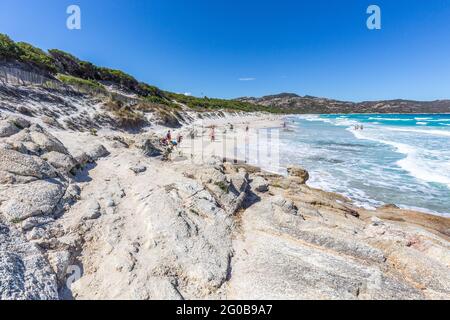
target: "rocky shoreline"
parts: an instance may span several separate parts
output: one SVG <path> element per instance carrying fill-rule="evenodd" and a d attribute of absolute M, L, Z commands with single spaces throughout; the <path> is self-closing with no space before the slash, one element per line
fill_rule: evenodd
<path fill-rule="evenodd" d="M 191 161 L 189 154 L 173 152 L 166 158 L 157 133 L 151 131 L 137 134 L 111 131 L 81 132 L 51 129 L 20 117 L 2 115 L 0 128 L 0 299 L 446 299 L 450 298 L 450 219 L 386 206 L 373 211 L 355 207 L 346 197 L 307 187 L 308 173 L 297 167 L 289 168 L 287 177 L 244 164 L 224 162 L 221 158 L 209 156 L 200 164 Z"/>
<path fill-rule="evenodd" d="M 278 113 L 354 112 L 361 107 L 367 112 L 418 112 L 424 108 L 429 112 L 448 112 L 448 100 L 425 103 L 399 100 L 356 104 L 312 97 L 284 94 L 257 99 L 230 100 L 194 97 L 161 90 L 120 71 L 96 66 L 59 50 L 43 51 L 0 34 L 2 47 L 0 67 L 0 300 L 121 299 L 450 299 L 450 219 L 402 209 L 388 205 L 372 211 L 357 207 L 344 196 L 308 187 L 309 173 L 300 167 L 289 167 L 284 176 L 246 163 L 235 144 L 242 138 L 254 139 L 253 130 L 282 125 Z M 170 128 L 174 139 L 180 133 L 185 139 L 174 149 L 161 140 Z M 210 142 L 211 126 L 216 130 Z"/>

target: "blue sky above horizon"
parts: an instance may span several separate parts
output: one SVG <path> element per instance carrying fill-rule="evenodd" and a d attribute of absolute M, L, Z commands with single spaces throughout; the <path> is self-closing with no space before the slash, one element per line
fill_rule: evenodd
<path fill-rule="evenodd" d="M 58 48 L 99 65 L 123 70 L 141 80 L 171 91 L 201 96 L 232 98 L 243 96 L 257 96 L 285 92 L 356 101 L 400 98 L 420 100 L 450 99 L 450 0 L 411 1 L 403 0 L 373 0 L 258 1 L 250 0 L 244 1 L 122 0 L 109 1 L 105 0 L 0 0 L 0 32 L 8 34 L 15 41 L 25 41 L 44 49 Z M 382 29 L 374 32 L 366 28 L 366 8 L 372 4 L 380 5 L 382 12 Z M 66 8 L 72 4 L 80 5 L 82 13 L 82 30 L 71 30 L 66 29 Z"/>

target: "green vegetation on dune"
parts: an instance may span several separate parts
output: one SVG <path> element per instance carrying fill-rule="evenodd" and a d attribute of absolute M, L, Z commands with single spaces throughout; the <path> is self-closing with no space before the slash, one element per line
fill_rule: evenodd
<path fill-rule="evenodd" d="M 170 98 L 184 104 L 188 107 L 195 110 L 200 111 L 212 111 L 221 109 L 228 110 L 250 112 L 262 111 L 269 112 L 276 112 L 276 109 L 271 108 L 246 102 L 243 102 L 235 100 L 231 100 L 211 98 L 206 97 L 202 98 L 167 92 L 166 91 L 166 95 Z"/>
<path fill-rule="evenodd" d="M 140 111 L 125 105 L 121 102 L 112 98 L 104 104 L 105 109 L 112 113 L 116 119 L 119 126 L 124 127 L 139 127 L 145 125 L 147 121 L 146 120 L 143 112 Z"/>
<path fill-rule="evenodd" d="M 180 105 L 172 101 L 168 98 L 164 98 L 157 96 L 147 96 L 143 98 L 143 99 L 145 103 L 150 105 L 151 106 L 157 106 L 168 107 L 172 109 L 181 109 Z"/>
<path fill-rule="evenodd" d="M 12 40 L 6 35 L 0 33 L 0 58 L 7 59 L 18 59 L 20 56 L 21 51 L 19 47 L 17 46 L 13 40 Z"/>
<path fill-rule="evenodd" d="M 56 49 L 49 50 L 48 53 L 27 43 L 21 42 L 16 43 L 6 35 L 0 33 L 0 59 L 13 62 L 18 62 L 33 67 L 50 76 L 54 76 L 57 74 L 62 74 L 86 80 L 91 80 L 99 82 L 107 82 L 134 93 L 142 97 L 155 96 L 163 98 L 162 91 L 155 87 L 147 84 L 138 82 L 134 77 L 122 71 L 104 67 L 99 67 L 89 62 L 81 60 L 69 53 Z"/>
<path fill-rule="evenodd" d="M 86 79 L 95 79 L 95 68 L 96 68 L 93 64 L 86 62 L 80 60 L 74 56 L 66 52 L 56 49 L 49 50 L 49 55 L 56 61 L 57 61 L 59 72 Z"/>
<path fill-rule="evenodd" d="M 20 60 L 31 64 L 52 74 L 56 73 L 57 71 L 54 60 L 46 53 L 40 49 L 33 46 L 27 43 L 23 42 L 19 42 L 16 44 L 20 50 Z"/>
<path fill-rule="evenodd" d="M 98 92 L 103 92 L 107 93 L 105 87 L 96 81 L 92 80 L 88 80 L 68 75 L 63 74 L 59 74 L 58 73 L 57 78 L 62 82 L 80 89 L 84 89 L 89 91 Z"/>
<path fill-rule="evenodd" d="M 145 89 L 146 87 L 138 82 L 134 77 L 120 70 L 117 70 L 104 67 L 99 67 L 87 61 L 83 61 L 68 53 L 57 49 L 49 49 L 49 55 L 57 62 L 60 73 L 72 75 L 83 79 L 108 82 L 137 94 L 144 96 L 151 94 L 151 90 L 149 88 L 147 92 Z"/>
<path fill-rule="evenodd" d="M 47 73 L 53 74 L 57 72 L 57 68 L 56 67 L 53 59 L 46 53 L 40 49 L 35 47 L 30 44 L 23 42 L 19 42 L 17 43 L 12 40 L 6 35 L 0 33 L 0 58 L 7 60 L 15 60 L 37 68 Z"/>
<path fill-rule="evenodd" d="M 96 67 L 97 75 L 99 79 L 104 81 L 108 81 L 119 84 L 119 85 L 133 89 L 133 86 L 138 86 L 139 85 L 136 79 L 122 71 L 103 67 Z"/>
<path fill-rule="evenodd" d="M 153 86 L 142 82 L 140 83 L 139 84 L 140 90 L 141 90 L 146 93 L 145 96 L 146 96 L 153 97 L 151 96 L 158 97 L 164 99 L 166 98 L 164 92 L 155 86 Z"/>
<path fill-rule="evenodd" d="M 276 108 L 267 107 L 243 101 L 209 98 L 200 98 L 164 91 L 154 86 L 138 81 L 130 75 L 122 71 L 104 67 L 99 67 L 89 62 L 81 60 L 69 53 L 56 49 L 52 49 L 46 52 L 27 43 L 22 42 L 16 43 L 6 35 L 0 33 L 0 60 L 15 61 L 34 67 L 51 76 L 56 76 L 60 81 L 86 91 L 96 93 L 107 91 L 103 84 L 111 84 L 137 95 L 143 100 L 139 110 L 150 109 L 154 107 L 172 109 L 180 109 L 179 102 L 196 111 L 206 111 L 223 110 L 248 112 L 263 111 L 274 113 L 281 111 Z M 136 120 L 128 114 L 121 114 L 132 121 Z M 122 109 L 120 113 L 126 113 Z"/>

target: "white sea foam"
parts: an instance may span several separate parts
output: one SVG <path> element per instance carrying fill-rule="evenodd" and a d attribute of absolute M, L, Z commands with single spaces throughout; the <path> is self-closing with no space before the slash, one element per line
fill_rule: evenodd
<path fill-rule="evenodd" d="M 358 124 L 359 122 L 355 120 L 345 119 L 337 119 L 335 123 L 334 124 L 338 126 L 352 126 Z"/>
<path fill-rule="evenodd" d="M 347 197 L 352 199 L 355 205 L 369 210 L 373 210 L 384 203 L 374 200 L 361 189 L 353 188 L 349 186 L 349 182 L 342 177 L 338 186 L 335 179 L 330 173 L 320 170 L 315 170 L 310 172 L 311 176 L 311 179 L 308 183 L 309 186 L 323 190 L 331 192 L 336 192 L 341 194 Z"/>
<path fill-rule="evenodd" d="M 391 118 L 375 117 L 369 117 L 368 120 L 373 120 L 390 121 L 411 121 L 415 120 L 414 118 L 408 119 L 410 118 Z"/>
<path fill-rule="evenodd" d="M 353 133 L 354 136 L 359 139 L 369 140 L 389 145 L 395 148 L 397 152 L 404 154 L 406 157 L 403 159 L 398 161 L 396 164 L 416 178 L 423 181 L 430 182 L 441 183 L 447 185 L 450 189 L 450 165 L 448 161 L 445 161 L 445 156 L 443 157 L 444 161 L 433 161 L 426 158 L 422 155 L 427 153 L 431 154 L 436 153 L 436 151 L 430 150 L 423 150 L 407 144 L 391 141 L 384 138 L 377 137 L 375 134 L 370 135 L 374 130 L 378 130 L 378 128 L 371 128 L 364 130 L 354 130 L 350 127 L 358 123 L 357 121 L 345 119 L 345 120 L 337 119 L 334 124 L 348 126 L 347 130 Z M 440 136 L 450 136 L 450 131 L 444 130 L 429 130 L 417 129 L 401 128 L 383 127 L 383 130 L 406 132 L 422 133 Z M 422 122 L 416 122 L 420 125 L 425 125 L 428 123 Z M 395 119 L 393 118 L 389 120 L 406 120 L 404 119 Z M 379 119 L 389 119 L 387 118 L 376 118 Z"/>
<path fill-rule="evenodd" d="M 388 127 L 384 127 L 383 130 L 395 131 L 402 132 L 406 132 L 421 133 L 439 136 L 445 136 L 450 137 L 450 131 L 446 130 L 444 130 L 432 129 L 428 130 L 409 128 L 398 128 Z"/>
<path fill-rule="evenodd" d="M 297 137 L 293 134 L 289 135 L 282 145 L 284 163 L 298 163 L 311 172 L 310 185 L 325 190 L 340 193 L 352 199 L 356 205 L 370 209 L 380 206 L 384 202 L 407 206 L 411 209 L 434 214 L 449 215 L 441 212 L 448 212 L 445 198 L 450 188 L 450 150 L 446 142 L 446 137 L 450 136 L 449 124 L 440 122 L 443 127 L 431 127 L 435 118 L 420 116 L 413 119 L 389 118 L 389 121 L 415 121 L 409 126 L 404 126 L 404 122 L 396 124 L 392 123 L 380 122 L 388 117 L 371 117 L 373 121 L 367 122 L 369 117 L 335 116 L 298 116 L 304 121 L 319 121 L 324 123 L 322 132 L 319 125 L 306 128 L 303 130 L 318 130 L 317 134 L 305 131 Z M 351 150 L 345 146 L 355 143 L 353 139 L 344 134 L 338 128 L 342 128 L 352 133 L 355 138 L 369 142 L 357 142 Z M 353 130 L 356 124 L 364 126 L 364 130 Z M 420 126 L 420 122 L 427 123 L 430 127 Z M 385 146 L 390 146 L 393 151 L 387 151 Z M 375 141 L 380 145 L 374 145 L 368 141 Z M 337 158 L 341 162 L 332 162 Z"/>
<path fill-rule="evenodd" d="M 450 189 L 450 177 L 440 170 L 444 170 L 444 168 L 440 168 L 443 164 L 437 164 L 433 165 L 429 160 L 425 160 L 419 156 L 415 153 L 409 153 L 406 158 L 398 161 L 397 164 L 412 175 L 417 178 L 424 181 L 430 182 L 441 183 L 447 185 Z"/>
<path fill-rule="evenodd" d="M 302 116 L 297 116 L 301 119 L 308 121 L 318 121 L 328 123 L 333 123 L 333 121 L 329 119 L 323 118 L 318 115 L 300 115 Z"/>
<path fill-rule="evenodd" d="M 428 122 L 450 122 L 450 119 L 430 119 L 428 120 L 426 121 Z"/>
<path fill-rule="evenodd" d="M 396 164 L 416 178 L 423 181 L 430 182 L 441 183 L 447 185 L 450 189 L 450 166 L 449 161 L 445 161 L 445 155 L 444 157 L 444 161 L 434 161 L 425 158 L 424 154 L 436 154 L 440 151 L 432 150 L 425 150 L 403 143 L 390 141 L 383 138 L 376 137 L 374 134 L 370 135 L 370 131 L 377 129 L 373 129 L 364 131 L 350 130 L 357 139 L 369 140 L 389 145 L 395 148 L 397 152 L 404 154 L 406 157 L 403 159 L 398 161 Z M 419 130 L 423 132 L 427 130 Z"/>

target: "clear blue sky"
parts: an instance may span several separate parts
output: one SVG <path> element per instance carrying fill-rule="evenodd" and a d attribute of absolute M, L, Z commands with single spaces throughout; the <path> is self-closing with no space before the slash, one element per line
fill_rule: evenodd
<path fill-rule="evenodd" d="M 356 101 L 395 98 L 404 98 L 424 100 L 450 98 L 450 0 L 339 0 L 291 0 L 256 1 L 250 0 L 108 0 L 0 0 L 0 32 L 8 34 L 16 41 L 26 41 L 44 49 L 59 48 L 96 64 L 124 70 L 139 79 L 171 91 L 216 97 L 232 98 L 240 96 L 258 96 L 281 92 L 289 92 Z M 80 5 L 82 12 L 82 31 L 71 31 L 66 28 L 66 7 L 71 4 Z M 378 4 L 382 11 L 382 31 L 371 31 L 366 28 L 366 10 L 369 4 Z M 254 80 L 241 81 L 241 77 Z"/>

